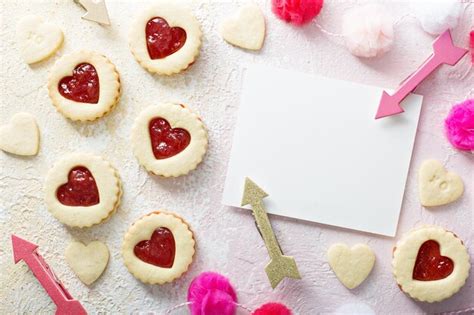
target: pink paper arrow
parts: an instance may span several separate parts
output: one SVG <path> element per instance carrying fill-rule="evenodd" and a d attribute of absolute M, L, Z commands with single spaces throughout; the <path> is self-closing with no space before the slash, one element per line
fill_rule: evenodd
<path fill-rule="evenodd" d="M 427 60 L 411 75 L 402 82 L 401 86 L 397 89 L 395 93 L 391 95 L 384 91 L 383 92 L 375 118 L 377 119 L 405 112 L 400 106 L 400 103 L 427 77 L 442 64 L 454 65 L 469 51 L 466 49 L 454 46 L 452 40 L 451 35 L 448 29 L 433 42 L 433 52 Z"/>
<path fill-rule="evenodd" d="M 80 303 L 80 302 L 74 299 L 56 276 L 52 270 L 41 256 L 37 252 L 38 245 L 34 244 L 15 235 L 12 235 L 12 241 L 13 253 L 15 264 L 22 260 L 27 264 L 35 276 L 51 298 L 57 307 L 56 311 L 56 315 L 83 315 L 88 314 Z"/>

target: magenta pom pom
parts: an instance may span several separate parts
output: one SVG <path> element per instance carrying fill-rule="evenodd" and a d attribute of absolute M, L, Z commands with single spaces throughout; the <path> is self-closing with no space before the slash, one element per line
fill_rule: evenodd
<path fill-rule="evenodd" d="M 461 103 L 454 105 L 445 121 L 445 128 L 447 136 L 453 146 L 461 150 L 474 150 L 474 99 L 469 99 Z"/>
<path fill-rule="evenodd" d="M 290 310 L 284 305 L 279 303 L 271 302 L 263 305 L 252 313 L 252 315 L 290 315 L 292 314 Z"/>
<path fill-rule="evenodd" d="M 188 290 L 188 296 L 187 300 L 192 303 L 189 305 L 192 315 L 234 315 L 236 311 L 236 305 L 237 299 L 235 291 L 227 278 L 217 273 L 211 272 L 203 272 L 192 281 Z"/>
<path fill-rule="evenodd" d="M 276 16 L 285 21 L 292 23 L 296 25 L 302 25 L 310 21 L 319 14 L 322 8 L 323 4 L 323 0 L 272 0 L 272 10 Z"/>

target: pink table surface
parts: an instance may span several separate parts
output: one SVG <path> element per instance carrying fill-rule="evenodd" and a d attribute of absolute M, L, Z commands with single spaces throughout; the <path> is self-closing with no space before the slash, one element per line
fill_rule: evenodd
<path fill-rule="evenodd" d="M 1 83 L 0 123 L 5 123 L 15 112 L 26 111 L 36 115 L 42 134 L 40 155 L 33 158 L 21 158 L 1 153 L 0 186 L 0 314 L 23 313 L 50 313 L 56 309 L 25 265 L 13 265 L 9 234 L 15 233 L 38 244 L 41 252 L 75 298 L 79 299 L 89 312 L 127 313 L 152 311 L 160 315 L 170 307 L 185 301 L 187 288 L 193 277 L 203 271 L 213 270 L 229 276 L 238 292 L 239 302 L 253 309 L 267 301 L 281 301 L 293 309 L 296 314 L 337 313 L 343 305 L 356 303 L 360 308 L 380 314 L 415 314 L 454 311 L 474 306 L 474 281 L 472 275 L 458 294 L 446 301 L 434 304 L 417 303 L 399 291 L 391 273 L 391 250 L 397 239 L 411 228 L 425 224 L 436 224 L 453 231 L 466 243 L 474 262 L 473 203 L 473 156 L 454 150 L 443 136 L 443 120 L 453 104 L 473 96 L 474 76 L 468 56 L 453 67 L 444 66 L 418 88 L 417 93 L 425 96 L 396 239 L 285 218 L 270 216 L 273 226 L 284 252 L 295 257 L 303 278 L 299 281 L 286 280 L 272 291 L 263 269 L 269 257 L 249 212 L 221 206 L 222 191 L 239 101 L 242 68 L 253 62 L 390 88 L 394 88 L 430 55 L 433 37 L 423 32 L 415 20 L 408 17 L 395 27 L 396 38 L 394 48 L 383 57 L 365 60 L 353 57 L 338 41 L 322 34 L 313 23 L 300 29 L 287 25 L 271 15 L 269 1 L 259 0 L 267 21 L 267 35 L 264 48 L 256 53 L 242 51 L 225 44 L 217 33 L 218 22 L 236 9 L 238 5 L 224 1 L 191 4 L 203 27 L 204 39 L 201 56 L 187 72 L 170 77 L 151 76 L 135 62 L 128 49 L 127 36 L 131 20 L 140 5 L 124 1 L 108 2 L 113 26 L 106 28 L 81 20 L 82 9 L 70 1 L 7 1 L 1 3 Z M 94 152 L 108 158 L 119 171 L 124 184 L 123 203 L 117 213 L 106 223 L 87 229 L 67 228 L 54 219 L 46 209 L 42 194 L 44 176 L 55 161 L 69 151 Z M 148 175 L 138 164 L 130 148 L 130 130 L 134 119 L 145 106 L 167 100 L 183 102 L 199 112 L 209 129 L 210 147 L 204 162 L 190 175 L 175 179 L 162 179 Z M 175 282 L 161 286 L 144 285 L 131 276 L 123 265 L 120 252 L 122 238 L 129 225 L 141 215 L 161 207 L 177 212 L 191 224 L 197 240 L 197 255 L 188 273 Z M 60 56 L 81 49 L 92 49 L 104 53 L 118 66 L 123 84 L 123 95 L 119 105 L 107 116 L 94 123 L 72 123 L 56 112 L 47 95 L 46 82 L 48 70 Z M 30 67 L 23 63 L 15 47 L 14 30 L 17 19 L 28 13 L 36 13 L 60 25 L 65 34 L 65 45 L 49 60 Z M 417 193 L 416 173 L 422 161 L 429 158 L 439 159 L 448 169 L 461 175 L 465 183 L 465 192 L 461 199 L 452 204 L 434 209 L 425 209 L 420 205 Z M 350 245 L 361 242 L 373 247 L 377 258 L 375 268 L 365 283 L 351 292 L 341 285 L 327 264 L 326 251 L 334 242 L 344 242 Z M 64 261 L 64 250 L 71 239 L 87 242 L 97 239 L 107 243 L 111 253 L 109 265 L 103 276 L 90 287 L 83 285 Z M 358 1 L 327 1 L 318 21 L 331 32 L 339 32 L 342 12 L 356 5 Z M 459 25 L 452 33 L 456 45 L 468 47 L 468 34 L 472 25 L 473 5 L 465 10 Z M 410 12 L 409 2 L 385 2 L 395 18 Z M 321 100 L 320 106 L 331 106 L 330 100 Z M 349 306 L 350 313 L 356 311 L 358 306 Z M 352 154 L 341 148 L 349 160 Z M 175 314 L 186 314 L 181 308 Z"/>

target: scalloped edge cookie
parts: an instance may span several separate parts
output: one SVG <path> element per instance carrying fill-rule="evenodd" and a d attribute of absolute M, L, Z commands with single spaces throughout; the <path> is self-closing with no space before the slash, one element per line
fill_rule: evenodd
<path fill-rule="evenodd" d="M 179 216 L 173 213 L 160 209 L 160 210 L 152 212 L 143 216 L 132 224 L 125 235 L 121 251 L 125 266 L 134 277 L 145 283 L 154 284 L 162 284 L 170 282 L 180 277 L 186 272 L 193 261 L 195 250 L 195 243 L 194 235 L 188 223 Z M 175 241 L 175 258 L 172 268 L 162 268 L 145 262 L 136 257 L 134 253 L 135 245 L 141 241 L 150 239 L 152 234 L 158 227 L 164 227 L 169 229 L 173 234 Z"/>
<path fill-rule="evenodd" d="M 459 291 L 464 285 L 469 275 L 470 266 L 469 255 L 465 246 L 461 240 L 453 233 L 437 226 L 423 226 L 407 233 L 398 241 L 394 249 L 392 262 L 393 272 L 395 278 L 402 291 L 409 295 L 410 297 L 419 301 L 432 303 L 441 301 L 450 297 Z M 429 240 L 435 240 L 440 246 L 440 255 L 449 257 L 454 263 L 454 270 L 450 275 L 443 279 L 430 281 L 421 281 L 413 279 L 413 271 L 419 250 L 422 244 Z"/>
<path fill-rule="evenodd" d="M 207 150 L 208 144 L 208 136 L 206 128 L 201 119 L 185 105 L 170 103 L 161 103 L 161 104 L 145 108 L 136 119 L 132 131 L 132 141 L 133 151 L 139 162 L 146 170 L 156 175 L 167 177 L 177 177 L 186 174 L 195 169 L 202 160 Z M 182 128 L 187 130 L 191 136 L 191 141 L 187 147 L 181 152 L 169 158 L 159 160 L 155 158 L 151 145 L 151 141 L 149 131 L 149 122 L 154 118 L 165 118 L 173 128 Z"/>
<path fill-rule="evenodd" d="M 132 24 L 129 35 L 129 44 L 132 54 L 139 64 L 149 72 L 167 75 L 178 73 L 188 68 L 195 60 L 200 52 L 202 32 L 198 21 L 193 14 L 191 10 L 182 5 L 178 5 L 170 2 L 158 1 L 158 2 L 144 10 L 135 18 Z M 186 40 L 183 46 L 179 50 L 164 58 L 160 59 L 151 59 L 149 55 L 146 40 L 145 30 L 147 22 L 156 16 L 166 20 L 170 27 L 179 27 L 185 30 L 186 34 Z"/>
<path fill-rule="evenodd" d="M 48 210 L 56 219 L 62 223 L 72 227 L 89 227 L 93 225 L 102 223 L 108 219 L 116 210 L 119 207 L 122 194 L 121 182 L 116 169 L 107 161 L 101 157 L 96 155 L 80 153 L 75 153 L 67 156 L 58 161 L 49 171 L 46 177 L 45 186 L 45 200 Z M 98 204 L 91 206 L 70 206 L 64 205 L 58 201 L 56 194 L 58 187 L 67 182 L 70 170 L 77 166 L 83 166 L 88 168 L 95 180 L 99 194 L 100 200 Z"/>
<path fill-rule="evenodd" d="M 55 64 L 51 70 L 48 81 L 48 89 L 50 98 L 57 111 L 66 117 L 74 121 L 93 121 L 105 115 L 113 109 L 120 99 L 121 89 L 120 76 L 114 64 L 105 56 L 93 51 L 80 51 L 74 53 L 62 56 Z M 88 63 L 94 66 L 99 77 L 99 102 L 94 104 L 77 102 L 66 98 L 61 95 L 58 90 L 58 85 L 61 79 L 67 76 L 71 76 L 75 67 L 82 63 Z"/>

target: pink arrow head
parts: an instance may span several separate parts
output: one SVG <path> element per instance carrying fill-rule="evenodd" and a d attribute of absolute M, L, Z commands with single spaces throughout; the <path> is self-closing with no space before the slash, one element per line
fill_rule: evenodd
<path fill-rule="evenodd" d="M 379 103 L 379 106 L 376 114 L 375 119 L 377 119 L 397 114 L 404 112 L 404 110 L 400 107 L 399 102 L 396 98 L 388 94 L 387 92 L 383 91 L 381 99 Z"/>
<path fill-rule="evenodd" d="M 64 301 L 57 305 L 56 315 L 87 315 L 87 313 L 83 306 L 81 305 L 79 301 L 75 300 L 62 300 Z"/>
<path fill-rule="evenodd" d="M 434 41 L 433 46 L 434 53 L 437 58 L 443 63 L 450 65 L 455 65 L 468 51 L 468 50 L 460 47 L 454 46 L 451 35 L 449 29 L 443 33 Z"/>
<path fill-rule="evenodd" d="M 12 234 L 11 239 L 12 237 L 12 243 L 14 260 L 15 264 L 19 262 L 19 261 L 31 256 L 36 250 L 38 247 L 38 245 L 32 243 L 17 236 Z"/>

